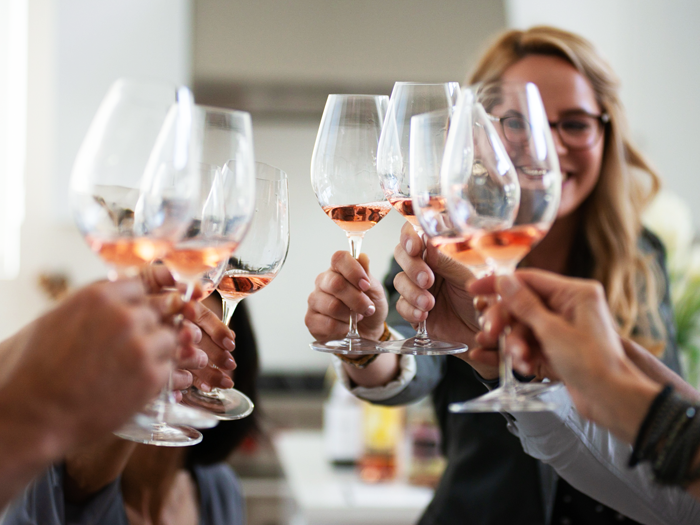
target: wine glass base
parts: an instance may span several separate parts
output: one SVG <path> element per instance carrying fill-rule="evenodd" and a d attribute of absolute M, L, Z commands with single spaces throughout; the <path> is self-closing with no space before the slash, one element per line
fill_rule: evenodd
<path fill-rule="evenodd" d="M 323 342 L 315 341 L 309 345 L 312 349 L 320 352 L 340 354 L 350 356 L 358 356 L 362 355 L 386 353 L 386 350 L 377 347 L 379 342 L 362 338 L 344 338 L 346 339 Z"/>
<path fill-rule="evenodd" d="M 215 427 L 219 421 L 217 417 L 207 411 L 197 408 L 176 403 L 165 403 L 159 399 L 146 406 L 145 414 L 153 420 L 159 420 L 158 415 L 163 414 L 162 418 L 165 423 L 178 426 L 183 425 L 189 426 L 200 429 L 206 429 Z"/>
<path fill-rule="evenodd" d="M 535 394 L 525 395 L 521 394 L 515 389 L 498 388 L 476 399 L 464 402 L 455 403 L 451 403 L 448 408 L 450 412 L 454 413 L 493 412 L 507 412 L 511 413 L 520 412 L 534 412 L 555 411 L 559 406 L 555 403 L 549 402 L 533 397 Z"/>
<path fill-rule="evenodd" d="M 167 447 L 178 447 L 191 446 L 197 444 L 202 441 L 202 434 L 193 428 L 185 426 L 174 426 L 163 423 L 159 423 L 145 416 L 142 415 L 132 420 L 113 433 L 118 437 L 139 443 Z"/>
<path fill-rule="evenodd" d="M 460 343 L 433 340 L 426 338 L 413 337 L 405 340 L 388 341 L 380 343 L 377 346 L 383 350 L 392 353 L 403 355 L 451 355 L 465 352 L 469 348 L 465 345 Z"/>
<path fill-rule="evenodd" d="M 561 383 L 546 383 L 537 382 L 533 383 L 518 383 L 514 386 L 519 395 L 532 396 L 536 396 L 540 394 L 551 392 L 557 390 L 564 385 Z"/>
<path fill-rule="evenodd" d="M 190 406 L 203 410 L 212 414 L 219 420 L 236 420 L 244 418 L 250 415 L 254 409 L 254 405 L 251 399 L 241 392 L 233 388 L 227 389 L 220 389 L 216 388 L 209 392 L 204 392 L 194 387 L 190 387 L 183 396 L 183 403 Z"/>

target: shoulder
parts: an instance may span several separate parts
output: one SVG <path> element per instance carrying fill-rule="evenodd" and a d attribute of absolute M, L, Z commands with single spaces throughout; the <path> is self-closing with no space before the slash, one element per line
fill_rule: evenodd
<path fill-rule="evenodd" d="M 80 504 L 73 504 L 66 502 L 63 490 L 65 471 L 64 464 L 53 466 L 33 482 L 18 499 L 14 501 L 9 509 L 3 525 L 28 525 L 32 524 L 50 525 L 108 523 L 117 525 L 128 524 L 122 498 L 119 478 L 108 485 L 84 502 Z"/>
<path fill-rule="evenodd" d="M 223 524 L 228 525 L 243 525 L 245 521 L 245 504 L 240 481 L 229 465 L 225 463 L 218 463 L 206 466 L 196 465 L 193 470 L 199 489 L 200 495 L 201 523 L 215 525 Z"/>

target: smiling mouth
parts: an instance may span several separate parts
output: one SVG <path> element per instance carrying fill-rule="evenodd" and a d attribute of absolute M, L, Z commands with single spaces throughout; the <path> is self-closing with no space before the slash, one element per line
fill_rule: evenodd
<path fill-rule="evenodd" d="M 547 170 L 542 168 L 537 168 L 526 166 L 521 166 L 517 168 L 522 174 L 529 178 L 533 179 L 542 178 L 547 172 Z"/>

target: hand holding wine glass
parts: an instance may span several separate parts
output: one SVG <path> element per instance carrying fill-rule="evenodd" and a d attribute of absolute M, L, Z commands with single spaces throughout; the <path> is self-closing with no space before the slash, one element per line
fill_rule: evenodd
<path fill-rule="evenodd" d="M 431 84 L 404 82 L 397 82 L 393 89 L 379 144 L 377 165 L 381 183 L 388 200 L 396 210 L 400 212 L 419 234 L 422 232 L 411 197 L 413 181 L 425 177 L 429 178 L 439 171 L 442 157 L 434 155 L 432 137 L 429 132 L 422 135 L 421 139 L 427 143 L 426 147 L 416 147 L 411 120 L 413 116 L 429 112 L 442 110 L 448 112 L 452 109 L 454 98 L 459 91 L 459 85 L 455 82 Z M 461 343 L 435 340 L 428 336 L 425 320 L 418 323 L 416 336 L 405 340 L 383 342 L 379 346 L 384 350 L 400 354 L 446 355 L 460 353 L 467 350 L 467 346 Z M 424 169 L 413 170 L 413 161 L 421 162 Z M 441 201 L 437 198 L 432 201 L 435 205 L 442 206 Z M 422 155 L 430 156 L 430 161 Z"/>
<path fill-rule="evenodd" d="M 379 183 L 376 163 L 377 147 L 389 97 L 368 95 L 329 95 L 318 132 L 311 163 L 311 183 L 320 205 L 327 216 L 346 232 L 352 256 L 357 259 L 361 250 L 361 244 L 364 234 L 388 214 L 391 208 Z M 350 314 L 350 327 L 345 339 L 324 342 L 316 341 L 310 345 L 316 351 L 353 355 L 378 354 L 377 342 L 362 338 L 357 329 L 357 311 Z"/>

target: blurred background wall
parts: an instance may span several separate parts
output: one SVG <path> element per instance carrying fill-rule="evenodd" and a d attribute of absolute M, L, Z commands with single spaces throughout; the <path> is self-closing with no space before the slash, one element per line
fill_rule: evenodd
<path fill-rule="evenodd" d="M 665 177 L 667 186 L 691 200 L 700 190 L 695 164 L 700 106 L 696 97 L 700 68 L 695 50 L 700 47 L 700 4 L 687 0 L 587 0 L 361 0 L 329 2 L 325 0 L 0 0 L 0 4 L 14 2 L 27 9 L 28 51 L 26 168 L 24 172 L 26 215 L 21 231 L 20 273 L 14 278 L 0 281 L 0 339 L 40 314 L 50 303 L 36 285 L 40 273 L 65 273 L 76 286 L 105 275 L 104 267 L 87 248 L 73 226 L 66 195 L 72 161 L 93 114 L 111 82 L 121 76 L 151 77 L 192 85 L 198 102 L 249 110 L 253 116 L 256 159 L 281 167 L 289 174 L 292 218 L 290 253 L 286 266 L 271 286 L 249 300 L 262 354 L 264 372 L 323 371 L 329 359 L 308 349 L 309 336 L 303 324 L 307 298 L 317 274 L 327 268 L 332 252 L 347 248 L 346 236 L 321 213 L 309 183 L 310 157 L 325 98 L 331 92 L 389 93 L 394 80 L 461 81 L 488 38 L 505 28 L 547 23 L 574 30 L 594 41 L 619 74 L 634 136 Z M 367 234 L 363 248 L 371 257 L 374 272 L 381 277 L 387 268 L 403 219 L 393 213 Z M 3 170 L 0 177 L 18 176 Z"/>

